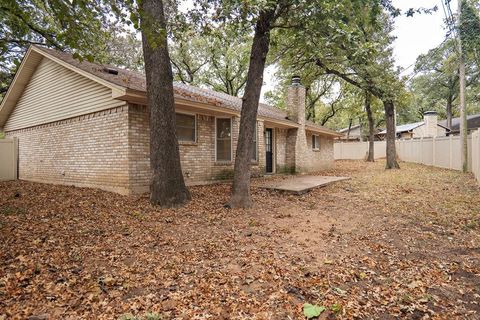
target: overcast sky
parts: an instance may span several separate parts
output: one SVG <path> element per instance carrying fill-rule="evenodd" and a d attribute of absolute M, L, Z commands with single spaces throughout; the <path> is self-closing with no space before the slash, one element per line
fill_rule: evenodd
<path fill-rule="evenodd" d="M 418 14 L 411 17 L 402 16 L 395 19 L 395 27 L 394 34 L 396 37 L 394 44 L 394 55 L 397 66 L 405 69 L 402 75 L 409 75 L 413 70 L 413 65 L 417 57 L 421 54 L 426 53 L 431 49 L 437 47 L 444 39 L 446 33 L 443 26 L 445 16 L 442 7 L 442 0 L 393 0 L 393 4 L 404 11 L 410 8 L 419 8 L 417 7 L 431 8 L 437 6 L 438 10 L 431 14 Z M 265 71 L 264 86 L 262 89 L 262 93 L 272 89 L 275 85 L 272 78 L 272 74 L 274 70 L 270 67 Z M 457 0 L 452 0 L 451 5 L 451 9 L 455 14 L 457 7 Z"/>
<path fill-rule="evenodd" d="M 394 34 L 397 38 L 394 43 L 394 52 L 397 65 L 403 68 L 407 68 L 415 63 L 417 56 L 439 45 L 444 39 L 446 33 L 444 29 L 443 24 L 445 17 L 444 12 L 441 5 L 443 0 L 393 0 L 393 4 L 400 9 L 405 10 L 412 7 L 420 7 L 431 8 L 437 5 L 439 10 L 431 14 L 422 14 L 411 17 L 407 17 L 403 16 L 396 18 Z M 454 14 L 457 8 L 457 0 L 452 0 L 451 4 L 451 8 Z M 407 74 L 411 72 L 413 68 L 412 66 L 404 72 Z"/>

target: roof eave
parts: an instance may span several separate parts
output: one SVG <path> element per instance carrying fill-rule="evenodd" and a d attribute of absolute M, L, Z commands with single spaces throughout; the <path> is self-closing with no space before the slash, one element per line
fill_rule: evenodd
<path fill-rule="evenodd" d="M 8 88 L 6 93 L 3 98 L 0 104 L 0 128 L 4 129 L 3 128 L 9 117 L 12 111 L 15 104 L 19 97 L 12 97 L 16 85 L 19 80 L 24 74 L 24 69 L 26 64 L 30 62 L 29 58 L 32 53 L 34 47 L 30 46 L 27 51 L 23 58 L 21 63 L 17 70 L 13 79 Z M 13 102 L 12 99 L 16 99 Z M 12 105 L 10 107 L 10 101 Z"/>
<path fill-rule="evenodd" d="M 210 104 L 193 100 L 178 96 L 175 96 L 175 104 L 180 106 L 184 106 L 193 107 L 200 110 L 206 110 L 211 112 L 215 114 L 226 114 L 234 116 L 240 116 L 240 112 L 224 107 L 214 106 Z M 112 96 L 113 98 L 139 104 L 146 105 L 147 101 L 146 93 L 144 91 L 140 91 L 129 89 L 121 91 L 114 91 Z M 292 128 L 298 128 L 299 125 L 287 119 L 283 120 L 263 116 L 259 115 L 256 119 L 262 120 L 269 123 L 280 125 L 283 127 Z"/>
<path fill-rule="evenodd" d="M 333 131 L 327 130 L 324 129 L 319 127 L 308 125 L 306 125 L 306 129 L 317 133 L 321 133 L 322 135 L 326 135 L 336 137 L 340 137 L 344 136 L 344 134 Z"/>

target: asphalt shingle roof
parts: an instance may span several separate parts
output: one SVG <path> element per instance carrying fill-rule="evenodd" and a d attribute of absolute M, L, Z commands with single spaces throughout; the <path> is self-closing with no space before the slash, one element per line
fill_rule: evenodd
<path fill-rule="evenodd" d="M 467 116 L 467 125 L 469 130 L 480 128 L 480 114 L 473 114 L 475 115 L 471 115 Z M 452 125 L 451 130 L 454 131 L 458 131 L 460 126 L 460 118 L 458 117 L 456 118 L 452 118 Z M 446 127 L 447 123 L 447 121 L 446 120 L 442 120 L 438 122 L 439 124 Z"/>
<path fill-rule="evenodd" d="M 86 61 L 80 61 L 72 56 L 72 54 L 42 47 L 37 47 L 48 54 L 65 62 L 79 69 L 111 83 L 125 88 L 142 92 L 146 92 L 146 79 L 144 73 L 129 70 L 112 66 L 107 66 Z M 176 82 L 174 84 L 174 92 L 176 97 L 182 98 L 193 101 L 206 103 L 238 112 L 241 112 L 242 102 L 241 98 L 208 89 L 193 86 Z M 275 120 L 292 121 L 287 119 L 287 113 L 283 110 L 266 104 L 260 103 L 257 115 Z M 309 121 L 307 121 L 307 125 L 315 127 L 324 132 L 339 135 L 335 131 Z M 105 68 L 116 70 L 118 74 L 112 74 L 105 71 Z"/>

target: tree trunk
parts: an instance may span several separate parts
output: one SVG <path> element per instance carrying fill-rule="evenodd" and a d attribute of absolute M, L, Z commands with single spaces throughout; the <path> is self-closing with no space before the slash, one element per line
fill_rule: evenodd
<path fill-rule="evenodd" d="M 252 202 L 250 190 L 250 182 L 252 151 L 253 137 L 255 133 L 255 129 L 260 95 L 263 82 L 263 75 L 267 54 L 269 50 L 270 35 L 271 25 L 274 19 L 275 9 L 269 9 L 260 13 L 256 26 L 252 46 L 247 81 L 242 103 L 239 134 L 237 145 L 234 172 L 234 178 L 232 190 L 232 195 L 227 206 L 231 208 L 247 208 L 252 206 Z"/>
<path fill-rule="evenodd" d="M 349 123 L 347 133 L 347 141 L 349 141 L 351 128 L 353 120 L 354 119 L 349 119 Z"/>
<path fill-rule="evenodd" d="M 374 162 L 374 121 L 372 112 L 371 107 L 371 95 L 370 93 L 366 91 L 365 94 L 365 107 L 367 114 L 369 129 L 369 133 L 368 137 L 369 145 L 368 153 L 367 162 Z"/>
<path fill-rule="evenodd" d="M 457 47 L 459 58 L 459 98 L 460 120 L 460 143 L 461 147 L 460 150 L 461 154 L 460 155 L 463 173 L 468 171 L 468 131 L 467 124 L 466 101 L 465 63 L 464 54 L 462 48 L 462 40 L 459 32 L 457 35 L 457 41 L 458 43 Z M 461 24 L 462 0 L 458 0 L 458 9 L 457 26 L 460 30 Z"/>
<path fill-rule="evenodd" d="M 386 165 L 386 169 L 396 169 L 400 168 L 396 158 L 396 148 L 395 144 L 396 136 L 395 111 L 394 104 L 392 100 L 383 100 L 384 107 L 386 120 L 387 133 L 386 134 L 386 154 L 387 160 Z"/>
<path fill-rule="evenodd" d="M 446 109 L 447 121 L 446 125 L 450 130 L 452 126 L 452 113 L 453 101 L 453 97 L 451 96 L 449 96 L 447 100 Z"/>
<path fill-rule="evenodd" d="M 141 0 L 141 9 L 142 40 L 144 57 L 147 89 L 147 100 L 150 111 L 150 163 L 152 172 L 150 201 L 154 205 L 159 205 L 163 207 L 173 207 L 181 205 L 190 200 L 190 194 L 185 184 L 181 168 L 179 149 L 176 133 L 172 67 L 169 56 L 166 34 L 166 27 L 163 4 L 162 0 Z"/>

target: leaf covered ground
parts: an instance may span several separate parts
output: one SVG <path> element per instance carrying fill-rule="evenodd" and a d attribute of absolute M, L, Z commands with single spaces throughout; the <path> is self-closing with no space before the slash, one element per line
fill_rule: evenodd
<path fill-rule="evenodd" d="M 453 171 L 404 163 L 401 170 L 385 171 L 383 162 L 368 164 L 361 161 L 343 161 L 335 163 L 335 169 L 323 174 L 349 176 L 353 178 L 299 196 L 253 188 L 256 207 L 249 210 L 230 210 L 223 207 L 228 198 L 229 188 L 227 184 L 191 187 L 193 199 L 186 207 L 173 210 L 162 210 L 150 207 L 147 197 L 127 197 L 92 189 L 50 185 L 20 181 L 0 183 L 0 319 L 129 319 L 134 317 L 152 319 L 305 319 L 302 307 L 305 303 L 324 308 L 319 319 L 480 319 L 480 190 L 472 176 Z"/>

